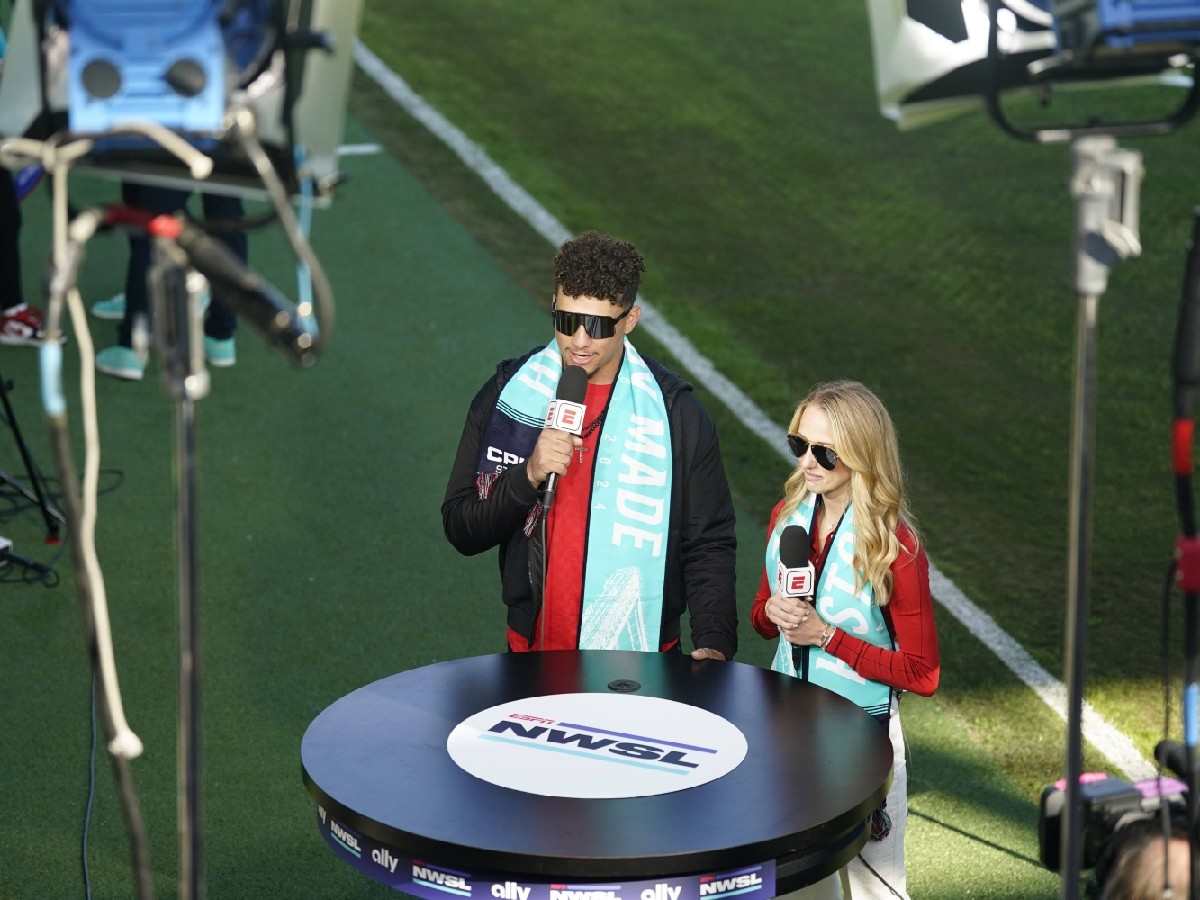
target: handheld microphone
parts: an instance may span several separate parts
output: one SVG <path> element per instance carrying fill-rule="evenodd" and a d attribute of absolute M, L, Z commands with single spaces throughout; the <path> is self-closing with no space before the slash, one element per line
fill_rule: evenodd
<path fill-rule="evenodd" d="M 550 427 L 581 437 L 586 409 L 585 403 L 587 384 L 587 375 L 584 369 L 578 366 L 565 366 L 557 386 L 556 397 L 550 404 L 546 414 L 545 427 Z M 548 514 L 552 506 L 557 486 L 558 477 L 557 473 L 551 473 L 548 478 L 543 500 L 544 511 Z"/>
<path fill-rule="evenodd" d="M 207 278 L 216 294 L 231 307 L 237 315 L 245 319 L 271 343 L 275 345 L 300 366 L 311 366 L 316 360 L 317 352 L 312 333 L 294 306 L 275 288 L 259 275 L 249 269 L 223 244 L 195 225 L 185 222 L 176 241 L 186 255 L 191 266 Z"/>
<path fill-rule="evenodd" d="M 815 570 L 810 561 L 810 543 L 808 531 L 803 526 L 789 525 L 781 532 L 779 546 L 779 562 L 777 572 L 777 589 L 781 596 L 811 601 L 815 590 Z M 808 647 L 792 646 L 793 665 L 802 678 L 807 678 Z"/>
<path fill-rule="evenodd" d="M 796 525 L 788 525 L 782 531 L 779 544 L 779 564 L 777 574 L 777 584 L 780 595 L 788 597 L 810 599 L 814 592 L 814 568 L 809 559 L 810 553 L 810 545 L 809 534 L 804 527 Z"/>

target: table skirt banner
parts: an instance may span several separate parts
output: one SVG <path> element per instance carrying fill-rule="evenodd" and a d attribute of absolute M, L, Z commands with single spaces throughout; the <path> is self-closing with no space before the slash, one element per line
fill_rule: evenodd
<path fill-rule="evenodd" d="M 590 883 L 566 883 L 531 880 L 509 875 L 470 872 L 400 855 L 391 848 L 337 821 L 318 804 L 318 826 L 321 834 L 336 854 L 368 877 L 403 892 L 430 900 L 448 900 L 451 896 L 478 900 L 718 900 L 736 896 L 741 900 L 767 900 L 775 895 L 775 864 L 773 860 L 729 871 L 666 877 L 637 881 Z"/>

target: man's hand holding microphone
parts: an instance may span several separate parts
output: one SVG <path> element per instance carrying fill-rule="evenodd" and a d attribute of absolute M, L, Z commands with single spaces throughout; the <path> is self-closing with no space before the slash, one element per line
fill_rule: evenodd
<path fill-rule="evenodd" d="M 533 487 L 538 488 L 547 481 L 550 475 L 564 476 L 570 464 L 573 453 L 577 452 L 583 443 L 581 438 L 553 427 L 547 426 L 542 431 L 526 464 L 526 473 L 529 481 Z"/>
<path fill-rule="evenodd" d="M 544 427 L 526 464 L 527 478 L 535 489 L 546 483 L 543 501 L 544 510 L 548 513 L 553 504 L 558 479 L 565 474 L 571 462 L 572 454 L 583 447 L 582 433 L 586 409 L 587 376 L 585 370 L 577 366 L 566 366 L 560 377 L 555 398 L 548 408 Z"/>

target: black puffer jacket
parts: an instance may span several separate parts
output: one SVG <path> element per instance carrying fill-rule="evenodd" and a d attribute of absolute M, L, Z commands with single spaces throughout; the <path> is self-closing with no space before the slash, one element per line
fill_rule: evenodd
<path fill-rule="evenodd" d="M 680 618 L 686 607 L 690 614 L 693 647 L 717 649 L 730 659 L 736 650 L 735 556 L 736 544 L 734 511 L 714 426 L 687 383 L 656 362 L 643 356 L 661 389 L 669 416 L 673 455 L 671 511 L 665 571 L 665 591 L 660 639 L 664 645 L 679 637 Z M 511 466 L 497 479 L 486 502 L 478 499 L 475 480 L 481 442 L 501 390 L 535 350 L 524 356 L 502 362 L 471 403 L 441 508 L 446 538 L 464 555 L 474 555 L 498 546 L 503 599 L 508 609 L 508 625 L 526 638 L 531 638 L 541 597 L 540 566 L 530 567 L 530 544 L 522 529 L 539 493 L 529 484 L 524 462 Z"/>

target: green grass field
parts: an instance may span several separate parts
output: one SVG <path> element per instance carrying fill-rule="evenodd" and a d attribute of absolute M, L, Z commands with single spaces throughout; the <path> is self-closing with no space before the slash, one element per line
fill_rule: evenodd
<path fill-rule="evenodd" d="M 903 135 L 877 115 L 864 9 L 783 3 L 566 4 L 373 0 L 364 15 L 363 41 L 486 150 L 572 231 L 598 226 L 635 241 L 647 257 L 646 296 L 779 423 L 814 380 L 854 376 L 877 388 L 898 421 L 915 511 L 934 561 L 1054 674 L 1060 673 L 1066 539 L 1066 480 L 1073 316 L 1067 150 L 1013 143 L 978 116 Z M 205 751 L 210 897 L 382 897 L 390 894 L 343 867 L 320 843 L 298 772 L 299 737 L 315 713 L 352 688 L 401 669 L 501 648 L 494 556 L 463 561 L 442 540 L 437 506 L 467 403 L 495 362 L 546 339 L 551 248 L 364 76 L 353 89 L 349 141 L 381 141 L 384 154 L 345 160 L 351 179 L 313 234 L 339 296 L 339 335 L 315 371 L 296 373 L 243 331 L 237 368 L 214 373 L 213 395 L 200 403 L 201 513 L 206 668 Z M 1157 593 L 1175 533 L 1167 451 L 1169 353 L 1190 213 L 1191 132 L 1144 143 L 1143 257 L 1118 268 L 1103 302 L 1089 698 L 1147 754 L 1162 728 L 1157 649 Z M 903 705 L 911 751 L 910 890 L 919 899 L 1053 897 L 1058 882 L 1036 865 L 1036 794 L 1062 770 L 1062 723 L 958 623 L 938 610 L 944 669 L 940 693 Z M 129 717 L 148 749 L 136 764 L 161 895 L 174 894 L 174 742 L 175 604 L 170 405 L 153 370 L 142 384 L 99 383 L 108 492 L 101 501 L 100 538 Z M 10 812 L 0 819 L 0 898 L 82 897 L 78 841 L 86 784 L 89 683 L 68 564 L 58 589 L 5 585 L 2 675 L 11 687 L 0 722 L 0 779 Z M 784 462 L 698 386 L 719 427 L 739 514 L 738 593 L 745 612 L 757 580 L 766 516 L 786 473 Z M 90 856 L 95 897 L 129 897 L 126 846 L 107 768 L 100 760 Z M 49 469 L 33 353 L 6 349 L 0 357 L 26 437 Z M 89 300 L 121 288 L 124 242 L 111 236 L 95 242 L 82 278 Z M 27 290 L 36 291 L 48 239 L 47 203 L 41 193 L 25 203 Z M 288 290 L 294 278 L 282 239 L 268 231 L 252 239 L 252 263 Z M 48 559 L 32 512 L 0 509 L 0 529 L 25 555 Z M 739 660 L 765 665 L 772 649 L 743 624 Z M 81 178 L 79 200 L 114 198 L 114 184 Z M 20 466 L 0 434 L 0 469 Z M 642 331 L 640 348 L 675 363 Z M 92 323 L 101 346 L 112 339 L 109 323 Z"/>

